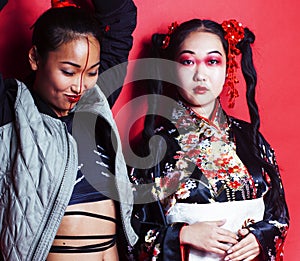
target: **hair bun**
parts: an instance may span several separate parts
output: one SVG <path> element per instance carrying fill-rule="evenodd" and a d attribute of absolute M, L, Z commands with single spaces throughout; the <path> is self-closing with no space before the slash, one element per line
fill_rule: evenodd
<path fill-rule="evenodd" d="M 152 43 L 154 47 L 160 49 L 162 47 L 164 39 L 165 39 L 166 35 L 167 34 L 161 34 L 155 33 L 157 34 L 153 34 L 152 39 Z"/>
<path fill-rule="evenodd" d="M 244 28 L 244 42 L 251 44 L 254 43 L 255 39 L 255 37 L 254 33 L 247 28 Z"/>

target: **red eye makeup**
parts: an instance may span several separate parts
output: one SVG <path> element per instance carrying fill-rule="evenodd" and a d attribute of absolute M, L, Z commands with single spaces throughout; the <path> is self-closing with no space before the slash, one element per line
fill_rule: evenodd
<path fill-rule="evenodd" d="M 198 65 L 204 62 L 206 65 L 211 66 L 219 65 L 223 65 L 224 60 L 220 52 L 216 51 L 211 52 L 206 55 L 203 59 L 200 59 L 196 57 L 195 53 L 185 50 L 186 51 L 182 51 L 179 56 L 178 61 L 180 63 L 183 65 L 190 66 L 196 64 Z"/>

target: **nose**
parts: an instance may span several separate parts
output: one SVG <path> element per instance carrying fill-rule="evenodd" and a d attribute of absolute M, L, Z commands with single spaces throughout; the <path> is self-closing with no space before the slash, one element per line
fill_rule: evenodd
<path fill-rule="evenodd" d="M 203 82 L 207 80 L 207 76 L 206 74 L 205 67 L 201 62 L 200 64 L 196 66 L 196 68 L 193 79 L 194 81 L 199 82 L 197 81 Z"/>
<path fill-rule="evenodd" d="M 76 77 L 74 80 L 74 81 L 71 86 L 71 91 L 76 94 L 81 94 L 84 89 L 84 80 L 82 76 L 78 76 L 80 77 Z"/>

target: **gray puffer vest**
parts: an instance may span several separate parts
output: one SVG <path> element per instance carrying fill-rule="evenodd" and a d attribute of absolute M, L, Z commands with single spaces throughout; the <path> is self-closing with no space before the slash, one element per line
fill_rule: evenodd
<path fill-rule="evenodd" d="M 47 115 L 40 113 L 36 107 L 29 91 L 24 84 L 18 82 L 18 91 L 15 103 L 15 121 L 0 127 L 0 221 L 1 227 L 0 241 L 3 258 L 7 260 L 45 260 L 47 256 L 72 193 L 78 166 L 78 160 L 77 145 L 74 139 L 68 132 L 64 123 Z M 129 244 L 133 245 L 138 238 L 130 225 L 130 219 L 132 208 L 132 190 L 128 178 L 117 129 L 108 104 L 104 95 L 100 92 L 99 88 L 95 87 L 86 93 L 77 106 L 79 110 L 96 113 L 105 118 L 110 124 L 117 138 L 115 172 L 120 200 L 126 198 L 126 202 L 121 203 L 121 213 L 124 227 Z"/>

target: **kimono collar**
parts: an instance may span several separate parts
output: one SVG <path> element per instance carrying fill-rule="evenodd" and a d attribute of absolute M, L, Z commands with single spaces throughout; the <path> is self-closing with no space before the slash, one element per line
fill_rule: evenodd
<path fill-rule="evenodd" d="M 223 109 L 218 99 L 217 100 L 214 109 L 209 118 L 206 118 L 200 115 L 185 103 L 182 101 L 178 101 L 177 107 L 173 109 L 172 118 L 172 122 L 180 133 L 185 132 L 184 130 L 189 131 L 194 131 L 201 132 L 201 129 L 209 127 L 214 133 L 214 134 L 218 133 L 218 136 L 223 135 L 223 139 L 229 139 L 230 122 L 229 118 Z"/>

